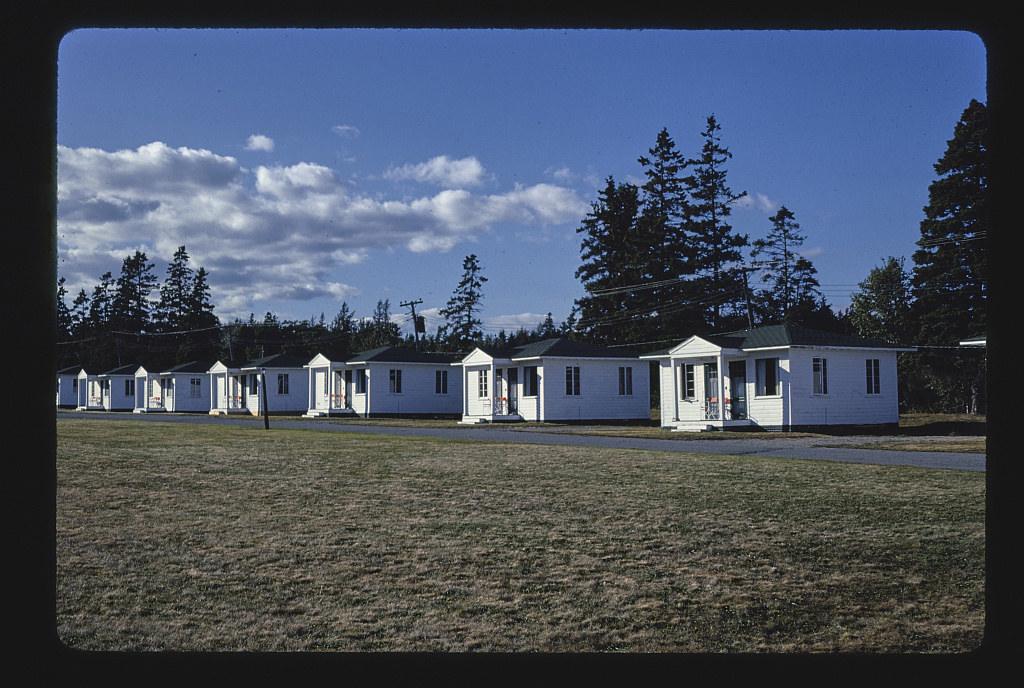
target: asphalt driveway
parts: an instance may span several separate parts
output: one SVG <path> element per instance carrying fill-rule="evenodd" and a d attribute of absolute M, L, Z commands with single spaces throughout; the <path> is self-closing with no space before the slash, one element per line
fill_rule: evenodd
<path fill-rule="evenodd" d="M 538 429 L 510 429 L 501 425 L 467 427 L 437 428 L 362 425 L 321 420 L 270 416 L 271 428 L 303 429 L 399 436 L 425 437 L 550 445 L 588 446 L 627 449 L 639 449 L 774 458 L 787 458 L 958 470 L 985 471 L 986 457 L 982 454 L 943 452 L 858 449 L 834 446 L 840 443 L 847 444 L 860 438 L 787 437 L 776 434 L 767 437 L 756 435 L 741 439 L 652 439 L 579 434 Z M 58 415 L 68 418 L 111 419 L 154 422 L 208 423 L 240 425 L 263 428 L 262 418 L 197 414 L 138 414 L 127 412 L 78 412 L 60 410 Z"/>

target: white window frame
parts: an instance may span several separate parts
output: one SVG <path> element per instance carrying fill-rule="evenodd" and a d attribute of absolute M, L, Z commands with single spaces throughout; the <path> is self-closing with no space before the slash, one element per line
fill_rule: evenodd
<path fill-rule="evenodd" d="M 696 389 L 695 364 L 691 363 L 682 363 L 679 368 L 680 372 L 680 389 L 681 399 L 686 400 L 692 400 L 696 398 Z"/>
<path fill-rule="evenodd" d="M 435 370 L 435 394 L 439 394 L 444 395 L 448 394 L 448 370 Z"/>
<path fill-rule="evenodd" d="M 389 369 L 389 386 L 388 391 L 392 394 L 402 394 L 402 369 Z"/>
<path fill-rule="evenodd" d="M 812 394 L 816 396 L 823 396 L 828 395 L 828 382 L 827 359 L 826 357 L 817 356 L 812 358 Z"/>
<path fill-rule="evenodd" d="M 781 392 L 780 358 L 776 357 L 755 359 L 755 397 L 768 397 L 779 396 Z M 774 390 L 768 390 L 766 387 L 767 381 L 767 373 L 769 369 L 769 364 L 772 364 L 771 368 L 774 379 Z"/>
<path fill-rule="evenodd" d="M 198 398 L 202 396 L 201 389 L 201 378 L 190 378 L 190 398 Z"/>
<path fill-rule="evenodd" d="M 566 376 L 565 383 L 566 381 L 565 396 L 581 396 L 581 383 L 580 366 L 569 365 L 565 367 Z"/>
<path fill-rule="evenodd" d="M 485 399 L 489 397 L 488 387 L 489 371 L 485 370 L 480 370 L 478 373 L 478 398 Z"/>
<path fill-rule="evenodd" d="M 355 369 L 355 378 L 354 382 L 356 394 L 366 394 L 368 386 L 368 376 L 366 368 Z"/>
<path fill-rule="evenodd" d="M 876 396 L 881 394 L 880 381 L 880 360 L 876 358 L 874 359 L 866 359 L 866 393 L 871 396 Z"/>
<path fill-rule="evenodd" d="M 125 380 L 125 396 L 133 396 L 135 393 L 135 382 L 134 378 L 130 378 Z"/>
<path fill-rule="evenodd" d="M 621 396 L 633 396 L 632 377 L 632 366 L 620 366 L 618 369 L 618 394 Z"/>
<path fill-rule="evenodd" d="M 524 377 L 523 381 L 524 397 L 535 397 L 539 395 L 540 377 L 538 366 L 524 366 Z"/>
<path fill-rule="evenodd" d="M 277 395 L 289 395 L 289 374 L 285 373 L 278 373 L 277 378 Z"/>

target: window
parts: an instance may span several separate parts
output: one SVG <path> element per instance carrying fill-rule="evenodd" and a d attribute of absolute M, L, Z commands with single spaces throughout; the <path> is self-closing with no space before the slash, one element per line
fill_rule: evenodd
<path fill-rule="evenodd" d="M 282 395 L 287 395 L 289 392 L 289 374 L 278 374 L 277 379 L 277 394 Z"/>
<path fill-rule="evenodd" d="M 79 379 L 76 378 L 72 379 L 72 391 L 73 393 L 77 393 L 78 389 L 78 380 Z"/>
<path fill-rule="evenodd" d="M 828 392 L 827 369 L 827 359 L 823 357 L 814 357 L 812 361 L 812 386 L 814 395 L 826 395 Z"/>
<path fill-rule="evenodd" d="M 135 391 L 135 379 L 126 379 L 125 381 L 124 392 L 125 396 L 130 396 L 134 395 Z"/>
<path fill-rule="evenodd" d="M 201 378 L 190 378 L 190 397 L 195 398 L 199 398 L 201 395 Z"/>
<path fill-rule="evenodd" d="M 867 394 L 880 394 L 880 382 L 879 359 L 866 359 L 866 388 Z"/>
<path fill-rule="evenodd" d="M 488 398 L 488 371 L 482 370 L 478 372 L 478 398 Z"/>
<path fill-rule="evenodd" d="M 365 394 L 367 391 L 367 384 L 368 380 L 367 371 L 364 369 L 360 369 L 356 371 L 356 394 Z"/>
<path fill-rule="evenodd" d="M 679 389 L 683 394 L 683 399 L 694 399 L 697 395 L 697 384 L 692 363 L 685 363 L 679 367 L 679 374 L 680 380 Z"/>
<path fill-rule="evenodd" d="M 632 367 L 628 366 L 618 367 L 618 377 L 619 389 L 618 394 L 624 396 L 632 396 L 633 392 L 632 387 Z"/>
<path fill-rule="evenodd" d="M 435 394 L 448 394 L 448 370 L 437 370 L 435 373 Z"/>
<path fill-rule="evenodd" d="M 257 386 L 258 375 L 255 373 L 249 374 L 249 394 L 257 394 L 258 387 Z"/>
<path fill-rule="evenodd" d="M 778 372 L 779 358 L 767 358 L 765 359 L 756 359 L 755 363 L 756 375 L 756 396 L 768 396 L 780 394 L 779 385 Z"/>
<path fill-rule="evenodd" d="M 389 369 L 389 393 L 400 394 L 402 391 L 402 373 L 401 369 Z"/>
<path fill-rule="evenodd" d="M 581 395 L 580 380 L 580 368 L 577 366 L 566 366 L 566 395 Z"/>
<path fill-rule="evenodd" d="M 537 396 L 539 393 L 539 385 L 538 366 L 526 366 L 524 369 L 524 396 Z"/>

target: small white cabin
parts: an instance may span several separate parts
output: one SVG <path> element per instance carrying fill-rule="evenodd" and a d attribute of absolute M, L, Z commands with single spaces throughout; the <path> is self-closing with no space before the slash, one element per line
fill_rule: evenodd
<path fill-rule="evenodd" d="M 122 411 L 133 410 L 135 406 L 135 373 L 139 366 L 134 365 L 124 365 L 101 374 L 97 376 L 101 398 L 101 407 L 108 411 Z"/>
<path fill-rule="evenodd" d="M 210 407 L 209 414 L 214 415 L 240 413 L 250 413 L 247 404 L 248 396 L 246 387 L 248 380 L 248 375 L 242 372 L 241 363 L 230 361 L 217 361 L 208 369 L 209 381 Z M 252 412 L 259 414 L 258 410 Z"/>
<path fill-rule="evenodd" d="M 78 375 L 78 382 L 77 386 L 78 394 L 78 399 L 76 410 L 103 410 L 103 398 L 100 381 L 97 374 L 89 374 L 83 367 Z"/>
<path fill-rule="evenodd" d="M 136 371 L 136 400 L 134 412 L 139 413 L 165 411 L 170 412 L 210 412 L 212 395 L 209 388 L 211 384 L 210 364 L 193 361 L 175 366 L 156 373 L 151 372 L 141 365 Z"/>
<path fill-rule="evenodd" d="M 658 361 L 660 368 L 659 386 L 661 427 L 682 431 L 758 427 L 769 430 L 811 429 L 823 426 L 897 424 L 899 419 L 897 381 L 897 352 L 912 350 L 869 339 L 824 332 L 796 326 L 777 325 L 708 336 L 693 336 L 666 350 L 644 355 L 639 358 Z"/>
<path fill-rule="evenodd" d="M 246 376 L 246 384 L 242 387 L 245 397 L 245 406 L 255 416 L 263 413 L 264 391 L 262 381 L 265 375 L 267 411 L 271 413 L 304 413 L 308 407 L 308 373 L 305 359 L 285 354 L 275 354 L 248 362 L 240 368 L 239 373 Z"/>
<path fill-rule="evenodd" d="M 79 376 L 83 371 L 82 366 L 76 365 L 59 370 L 56 374 L 56 406 L 60 408 L 76 408 L 79 404 L 79 397 L 78 392 L 79 380 Z"/>
<path fill-rule="evenodd" d="M 456 357 L 452 354 L 418 351 L 402 347 L 388 346 L 356 353 L 344 361 L 332 361 L 320 354 L 308 363 L 310 396 L 306 416 L 357 414 L 361 416 L 458 415 L 461 409 L 461 385 L 451 366 Z"/>
<path fill-rule="evenodd" d="M 477 348 L 454 365 L 460 367 L 463 391 L 462 423 L 473 423 L 504 421 L 563 421 L 612 420 L 637 421 L 650 419 L 650 398 L 648 366 L 632 353 L 619 348 L 607 347 L 561 338 L 553 338 L 502 351 Z"/>

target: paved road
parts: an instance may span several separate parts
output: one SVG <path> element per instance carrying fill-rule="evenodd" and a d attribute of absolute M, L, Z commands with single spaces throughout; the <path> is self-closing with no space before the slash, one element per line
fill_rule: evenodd
<path fill-rule="evenodd" d="M 541 430 L 509 429 L 500 425 L 436 428 L 360 425 L 312 419 L 301 419 L 271 416 L 271 428 L 307 429 L 400 436 L 427 437 L 552 445 L 563 445 L 639 449 L 777 458 L 789 458 L 974 471 L 985 471 L 985 455 L 968 453 L 853 449 L 833 445 L 862 440 L 866 438 L 787 437 L 776 435 L 764 438 L 753 435 L 748 439 L 650 439 L 576 434 Z M 59 411 L 60 417 L 167 422 L 207 423 L 242 425 L 263 428 L 262 418 L 211 416 L 204 414 L 143 414 L 108 412 L 85 412 Z"/>

